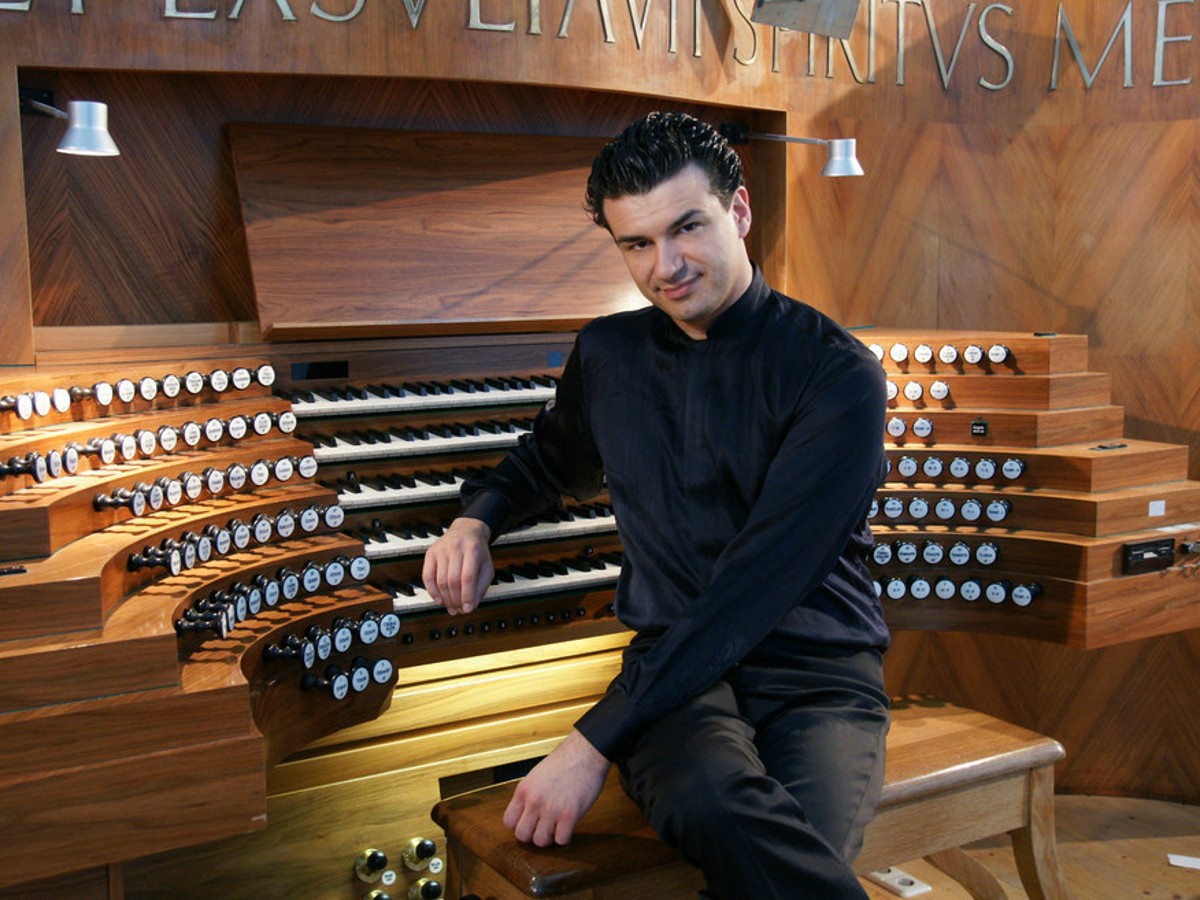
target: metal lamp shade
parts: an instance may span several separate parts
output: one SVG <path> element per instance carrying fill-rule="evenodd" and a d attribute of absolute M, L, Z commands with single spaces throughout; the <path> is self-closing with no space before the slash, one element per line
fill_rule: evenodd
<path fill-rule="evenodd" d="M 856 176 L 864 176 L 864 171 L 856 156 L 856 139 L 830 139 L 828 143 L 828 159 L 820 174 L 829 177 Z"/>
<path fill-rule="evenodd" d="M 108 131 L 108 111 L 106 103 L 91 101 L 70 101 L 68 107 L 68 128 L 57 148 L 59 152 L 76 155 L 93 156 L 116 156 L 121 153 Z"/>

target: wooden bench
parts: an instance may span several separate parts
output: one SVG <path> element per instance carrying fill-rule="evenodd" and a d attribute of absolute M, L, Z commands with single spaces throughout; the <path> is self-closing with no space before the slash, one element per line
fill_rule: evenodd
<path fill-rule="evenodd" d="M 1053 765 L 1066 754 L 1057 741 L 984 714 L 930 697 L 895 700 L 888 743 L 885 785 L 875 821 L 869 827 L 855 869 L 862 874 L 925 856 L 957 881 L 977 900 L 1004 900 L 1006 894 L 992 874 L 960 847 L 967 843 L 1007 832 L 1011 838 L 1022 883 L 1031 900 L 1059 900 L 1070 897 L 1058 865 L 1054 828 Z M 433 810 L 433 819 L 447 833 L 447 897 L 489 900 L 554 897 L 570 900 L 624 900 L 629 897 L 692 898 L 703 884 L 701 874 L 658 840 L 640 812 L 626 796 L 612 774 L 599 799 L 580 824 L 570 845 L 545 849 L 517 842 L 500 821 L 516 782 L 502 783 L 440 801 Z"/>

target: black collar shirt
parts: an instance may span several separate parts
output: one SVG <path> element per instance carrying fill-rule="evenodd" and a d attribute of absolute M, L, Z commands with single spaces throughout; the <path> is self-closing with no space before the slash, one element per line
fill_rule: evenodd
<path fill-rule="evenodd" d="M 706 340 L 692 340 L 656 307 L 603 317 L 582 328 L 557 390 L 522 443 L 485 481 L 465 487 L 463 514 L 487 521 L 494 535 L 558 502 L 563 494 L 585 499 L 608 487 L 625 553 L 615 599 L 618 618 L 637 633 L 625 655 L 621 672 L 606 694 L 576 726 L 608 759 L 620 759 L 645 725 L 707 687 L 762 644 L 799 658 L 810 648 L 839 653 L 887 646 L 889 637 L 866 563 L 872 541 L 866 513 L 887 470 L 882 438 L 886 399 L 884 370 L 863 344 L 821 312 L 772 290 L 756 269 L 752 285 L 709 327 Z"/>

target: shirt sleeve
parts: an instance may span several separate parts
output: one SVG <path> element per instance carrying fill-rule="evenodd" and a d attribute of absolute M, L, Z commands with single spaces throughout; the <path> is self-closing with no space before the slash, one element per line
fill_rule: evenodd
<path fill-rule="evenodd" d="M 857 529 L 861 527 L 870 501 L 887 468 L 882 443 L 886 396 L 883 369 L 853 352 L 811 379 L 768 471 L 763 487 L 743 527 L 718 558 L 708 587 L 643 652 L 630 654 L 604 697 L 575 726 L 603 754 L 615 762 L 627 753 L 640 732 L 658 718 L 708 687 L 755 646 L 829 576 Z"/>
<path fill-rule="evenodd" d="M 563 495 L 584 499 L 599 493 L 603 484 L 602 464 L 587 424 L 578 341 L 569 357 L 555 395 L 536 416 L 530 433 L 522 436 L 517 446 L 481 480 L 470 480 L 462 487 L 463 507 L 460 515 L 480 519 L 489 526 L 493 538 L 522 521 L 555 506 Z"/>

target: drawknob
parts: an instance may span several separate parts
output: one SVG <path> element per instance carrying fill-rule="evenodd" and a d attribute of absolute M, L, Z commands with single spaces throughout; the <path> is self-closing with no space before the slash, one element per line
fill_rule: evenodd
<path fill-rule="evenodd" d="M 440 882 L 427 878 L 421 878 L 409 887 L 407 897 L 411 900 L 439 900 L 443 895 L 443 888 Z"/>
<path fill-rule="evenodd" d="M 360 853 L 354 864 L 354 870 L 357 878 L 363 882 L 372 883 L 380 879 L 388 864 L 388 856 L 382 851 L 375 848 L 368 848 Z"/>
<path fill-rule="evenodd" d="M 402 857 L 407 867 L 413 871 L 421 870 L 427 867 L 431 858 L 436 854 L 436 846 L 433 840 L 426 838 L 412 838 L 402 850 Z"/>

